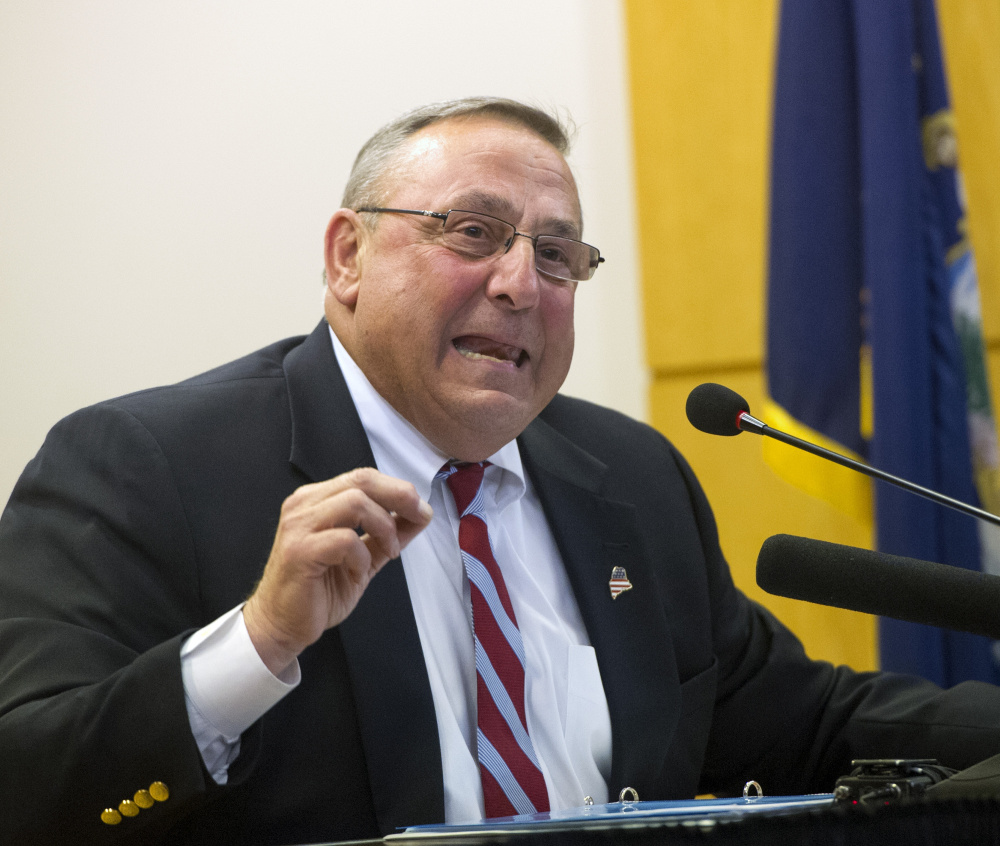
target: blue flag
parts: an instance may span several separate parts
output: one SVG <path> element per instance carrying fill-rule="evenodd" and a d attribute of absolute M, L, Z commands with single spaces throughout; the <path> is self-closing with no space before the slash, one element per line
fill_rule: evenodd
<path fill-rule="evenodd" d="M 968 503 L 996 507 L 996 436 L 986 379 L 975 268 L 966 235 L 958 175 L 956 146 L 933 0 L 818 0 L 806 3 L 787 0 L 781 6 L 773 133 L 767 348 L 768 392 L 786 418 L 879 468 Z M 875 490 L 876 539 L 881 551 L 976 569 L 994 569 L 996 532 L 973 519 L 879 482 Z M 984 639 L 891 620 L 880 621 L 880 656 L 883 669 L 917 673 L 946 686 L 968 678 L 1000 681 L 992 643 Z"/>

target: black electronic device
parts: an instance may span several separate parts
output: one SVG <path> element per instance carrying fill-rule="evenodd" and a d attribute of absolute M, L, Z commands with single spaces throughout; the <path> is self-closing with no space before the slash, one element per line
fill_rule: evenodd
<path fill-rule="evenodd" d="M 956 770 L 943 766 L 935 759 L 859 759 L 851 762 L 852 770 L 850 774 L 837 780 L 834 791 L 834 797 L 837 802 L 871 806 L 879 804 L 887 804 L 921 798 L 927 789 L 955 774 Z"/>

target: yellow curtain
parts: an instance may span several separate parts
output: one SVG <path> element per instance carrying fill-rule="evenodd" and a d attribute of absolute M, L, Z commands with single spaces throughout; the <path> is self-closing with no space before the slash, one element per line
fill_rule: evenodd
<path fill-rule="evenodd" d="M 753 567 L 765 537 L 783 532 L 859 546 L 871 546 L 871 520 L 846 515 L 778 479 L 762 461 L 760 440 L 750 435 L 725 440 L 694 431 L 684 418 L 684 402 L 690 389 L 705 380 L 726 383 L 749 399 L 751 410 L 763 409 L 764 384 L 762 368 L 769 144 L 778 0 L 624 0 L 629 54 L 640 246 L 648 362 L 653 377 L 650 403 L 652 422 L 681 448 L 698 474 L 716 511 L 723 545 L 739 587 L 768 606 L 802 638 L 810 655 L 865 670 L 878 666 L 874 620 L 867 616 L 767 596 L 756 587 Z M 1000 5 L 993 0 L 940 0 L 941 29 L 950 73 L 962 165 L 968 187 L 972 238 L 978 261 L 995 397 L 1000 369 L 1000 75 Z M 804 466 L 821 460 L 802 454 Z"/>

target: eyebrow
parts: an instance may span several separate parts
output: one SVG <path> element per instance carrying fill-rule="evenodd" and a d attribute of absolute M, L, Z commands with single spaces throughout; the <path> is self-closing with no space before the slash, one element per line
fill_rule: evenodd
<path fill-rule="evenodd" d="M 457 196 L 451 204 L 451 208 L 480 212 L 494 216 L 507 221 L 517 216 L 518 213 L 512 202 L 503 197 L 488 192 L 477 190 L 473 190 Z M 535 234 L 554 235 L 574 239 L 581 238 L 578 226 L 574 222 L 560 218 L 551 218 L 541 222 L 538 230 Z"/>

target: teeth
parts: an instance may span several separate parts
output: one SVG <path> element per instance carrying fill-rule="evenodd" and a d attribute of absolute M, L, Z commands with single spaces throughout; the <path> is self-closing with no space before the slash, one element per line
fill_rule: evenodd
<path fill-rule="evenodd" d="M 507 361 L 506 359 L 502 359 L 479 353 L 459 347 L 457 347 L 458 351 L 465 357 L 472 360 L 503 361 Z"/>
<path fill-rule="evenodd" d="M 518 364 L 518 362 L 509 358 L 498 357 L 474 351 L 457 344 L 455 346 L 458 352 L 464 357 L 471 360 L 478 360 Z"/>

